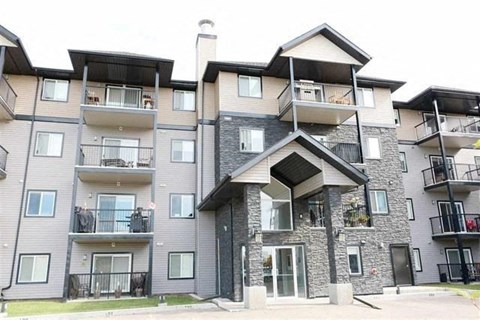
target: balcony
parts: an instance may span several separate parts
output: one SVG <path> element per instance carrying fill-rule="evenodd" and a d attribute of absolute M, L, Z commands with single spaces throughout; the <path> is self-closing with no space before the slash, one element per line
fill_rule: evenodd
<path fill-rule="evenodd" d="M 95 273 L 73 274 L 69 274 L 68 295 L 68 299 L 96 299 L 103 298 L 107 299 L 125 296 L 140 297 L 146 296 L 148 289 L 147 285 L 148 273 L 146 272 L 119 272 L 115 273 Z"/>
<path fill-rule="evenodd" d="M 448 178 L 444 171 L 444 166 L 440 165 L 422 170 L 422 172 L 424 183 L 424 190 L 428 191 L 445 192 L 447 184 L 450 184 L 453 190 L 459 192 L 468 192 L 480 190 L 480 166 L 472 164 L 455 164 L 449 163 L 447 166 Z"/>
<path fill-rule="evenodd" d="M 446 148 L 471 148 L 474 143 L 480 138 L 480 120 L 476 118 L 456 117 L 440 115 L 441 129 L 440 131 L 443 137 L 444 144 Z M 435 139 L 438 135 L 439 131 L 435 118 L 431 118 L 415 126 L 417 144 L 427 147 L 437 147 L 439 142 Z"/>
<path fill-rule="evenodd" d="M 360 151 L 360 145 L 357 143 L 333 142 L 329 141 L 321 141 L 320 143 L 330 149 L 333 153 L 347 162 L 353 164 L 358 164 L 362 163 Z"/>
<path fill-rule="evenodd" d="M 437 264 L 438 269 L 439 273 L 440 282 L 449 282 L 462 281 L 462 268 L 460 263 L 451 263 L 449 264 Z M 470 281 L 480 281 L 480 263 L 465 263 L 468 271 L 468 276 Z"/>
<path fill-rule="evenodd" d="M 15 115 L 14 110 L 15 112 L 15 105 L 17 96 L 16 94 L 6 79 L 2 76 L 0 79 L 0 120 L 13 120 Z"/>
<path fill-rule="evenodd" d="M 283 121 L 293 121 L 292 110 L 292 106 L 296 105 L 297 121 L 299 122 L 328 124 L 333 125 L 339 125 L 354 115 L 358 108 L 353 102 L 352 86 L 342 85 L 334 85 L 319 83 L 308 81 L 295 81 L 294 86 L 294 96 L 292 97 L 291 85 L 287 86 L 278 97 L 279 109 L 279 119 Z"/>
<path fill-rule="evenodd" d="M 6 168 L 6 164 L 8 155 L 8 151 L 2 146 L 0 144 L 0 179 L 5 179 L 7 175 Z"/>
<path fill-rule="evenodd" d="M 77 167 L 80 180 L 87 182 L 115 183 L 120 184 L 124 183 L 129 184 L 150 184 L 155 170 L 153 167 L 153 148 L 107 145 L 86 145 L 81 145 L 81 154 L 80 163 Z"/>
<path fill-rule="evenodd" d="M 129 209 L 82 209 L 76 206 L 72 236 L 74 241 L 83 243 L 88 242 L 110 241 L 125 242 L 144 242 L 153 237 L 150 221 L 151 214 L 151 210 L 144 210 L 142 207 L 135 210 Z"/>
<path fill-rule="evenodd" d="M 155 109 L 154 92 L 145 91 L 140 88 L 133 88 L 118 86 L 87 86 L 85 101 L 81 106 L 84 113 L 84 120 L 87 125 L 92 125 L 122 127 L 154 128 L 155 124 L 155 115 L 157 111 Z"/>
<path fill-rule="evenodd" d="M 454 219 L 452 214 L 446 214 L 441 216 L 431 217 L 430 220 L 432 232 L 432 238 L 451 238 L 456 236 L 454 225 Z M 458 214 L 459 233 L 466 238 L 480 238 L 480 214 Z"/>
<path fill-rule="evenodd" d="M 344 213 L 343 214 L 345 227 L 371 227 L 372 225 L 369 213 L 366 206 L 362 205 L 355 206 L 349 205 L 344 205 L 343 208 Z"/>

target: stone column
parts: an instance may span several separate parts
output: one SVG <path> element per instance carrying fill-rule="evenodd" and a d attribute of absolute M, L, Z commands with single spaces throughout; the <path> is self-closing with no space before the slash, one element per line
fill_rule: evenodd
<path fill-rule="evenodd" d="M 246 247 L 246 259 L 245 263 L 246 277 L 244 292 L 244 299 L 245 307 L 249 309 L 262 309 L 266 307 L 266 287 L 264 286 L 263 275 L 262 243 L 261 222 L 260 191 L 260 186 L 256 184 L 246 184 L 244 187 L 244 216 L 245 214 L 248 233 Z"/>
<path fill-rule="evenodd" d="M 350 280 L 348 266 L 347 248 L 345 236 L 340 187 L 336 186 L 327 186 L 323 188 L 324 202 L 325 222 L 327 238 L 329 266 L 330 268 L 330 278 L 329 291 L 330 303 L 335 304 L 349 304 L 353 303 L 353 292 Z"/>

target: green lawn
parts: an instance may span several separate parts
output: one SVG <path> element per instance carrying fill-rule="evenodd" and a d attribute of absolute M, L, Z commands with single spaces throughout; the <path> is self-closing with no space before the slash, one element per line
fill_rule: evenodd
<path fill-rule="evenodd" d="M 437 283 L 433 284 L 426 284 L 426 286 L 442 287 L 447 288 L 455 289 L 474 290 L 480 290 L 480 284 L 476 283 L 477 284 L 472 284 L 466 285 L 462 283 Z"/>
<path fill-rule="evenodd" d="M 98 301 L 91 299 L 87 301 L 76 301 L 65 303 L 59 300 L 32 300 L 12 301 L 8 302 L 8 317 L 14 317 L 36 315 L 40 315 L 60 313 L 68 313 L 94 311 L 121 309 L 137 308 L 154 307 L 158 306 L 159 298 L 157 297 L 150 297 L 152 298 L 140 299 L 126 299 L 118 300 Z M 167 305 L 177 305 L 202 303 L 202 301 L 197 300 L 188 295 L 168 295 L 166 298 Z"/>

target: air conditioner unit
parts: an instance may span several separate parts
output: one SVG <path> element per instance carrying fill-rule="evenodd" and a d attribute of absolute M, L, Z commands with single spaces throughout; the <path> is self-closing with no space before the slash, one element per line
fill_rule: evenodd
<path fill-rule="evenodd" d="M 312 101 L 316 101 L 315 89 L 313 81 L 300 81 L 299 85 L 299 89 L 300 93 L 299 96 L 300 100 Z"/>

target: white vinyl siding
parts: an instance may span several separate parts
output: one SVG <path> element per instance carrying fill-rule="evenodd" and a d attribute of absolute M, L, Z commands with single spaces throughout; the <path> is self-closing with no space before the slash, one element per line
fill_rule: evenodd
<path fill-rule="evenodd" d="M 35 156 L 47 156 L 58 157 L 62 156 L 63 137 L 63 133 L 57 133 L 37 132 L 36 144 L 35 149 Z"/>
<path fill-rule="evenodd" d="M 27 206 L 26 216 L 41 217 L 50 217 L 54 215 L 55 207 L 56 192 L 52 191 L 28 191 L 27 200 Z"/>
<path fill-rule="evenodd" d="M 188 194 L 172 194 L 170 197 L 170 217 L 175 218 L 194 218 L 194 195 Z"/>
<path fill-rule="evenodd" d="M 169 279 L 192 279 L 194 276 L 194 253 L 169 253 Z"/>
<path fill-rule="evenodd" d="M 44 79 L 42 95 L 42 100 L 48 100 L 66 102 L 68 98 L 69 81 L 63 80 L 48 79 Z"/>
<path fill-rule="evenodd" d="M 348 260 L 349 272 L 350 275 L 361 275 L 362 273 L 362 269 L 360 252 L 360 248 L 357 246 L 348 246 L 347 249 Z"/>
<path fill-rule="evenodd" d="M 252 129 L 240 128 L 240 151 L 245 152 L 250 152 L 259 153 L 263 152 L 264 148 L 264 131 L 260 129 Z"/>
<path fill-rule="evenodd" d="M 377 137 L 368 137 L 367 139 L 366 137 L 367 154 L 367 158 L 372 159 L 381 159 L 381 150 L 380 139 Z"/>
<path fill-rule="evenodd" d="M 361 106 L 374 108 L 375 107 L 374 100 L 373 89 L 369 88 L 358 88 L 357 91 L 357 105 Z"/>
<path fill-rule="evenodd" d="M 17 282 L 20 283 L 46 283 L 47 281 L 49 261 L 49 255 L 20 255 L 19 268 Z"/>
<path fill-rule="evenodd" d="M 252 97 L 261 98 L 262 96 L 261 79 L 260 77 L 252 76 L 247 76 L 239 75 L 238 78 L 239 92 L 239 96 L 244 97 Z"/>
<path fill-rule="evenodd" d="M 172 161 L 177 162 L 194 162 L 194 141 L 182 140 L 172 140 L 172 152 L 171 157 Z"/>
<path fill-rule="evenodd" d="M 194 111 L 195 109 L 195 92 L 193 91 L 189 91 L 175 90 L 174 93 L 174 105 L 173 109 L 175 110 L 182 111 Z"/>
<path fill-rule="evenodd" d="M 388 212 L 388 208 L 387 195 L 386 191 L 382 190 L 371 190 L 370 193 L 370 198 L 372 213 L 377 214 L 387 214 Z"/>

